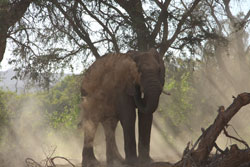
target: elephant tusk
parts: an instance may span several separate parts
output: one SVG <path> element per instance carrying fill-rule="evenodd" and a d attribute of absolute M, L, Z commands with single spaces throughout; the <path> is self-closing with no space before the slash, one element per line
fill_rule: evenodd
<path fill-rule="evenodd" d="M 144 93 L 142 91 L 141 95 L 141 99 L 145 98 L 144 97 Z"/>

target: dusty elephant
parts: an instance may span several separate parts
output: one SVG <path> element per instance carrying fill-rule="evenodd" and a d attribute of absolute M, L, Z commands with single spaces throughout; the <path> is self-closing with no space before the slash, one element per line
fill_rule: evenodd
<path fill-rule="evenodd" d="M 106 151 L 107 163 L 111 164 L 115 161 L 124 162 L 118 151 L 115 140 L 115 131 L 118 121 L 120 121 L 123 129 L 124 139 L 125 159 L 125 163 L 132 164 L 139 162 L 143 163 L 151 161 L 149 153 L 150 149 L 150 138 L 153 114 L 158 105 L 160 95 L 162 91 L 164 83 L 165 68 L 162 58 L 155 49 L 150 49 L 149 51 L 145 52 L 130 51 L 125 54 L 108 54 L 94 62 L 92 66 L 88 69 L 84 75 L 82 84 L 81 93 L 83 97 L 82 106 L 83 112 L 84 144 L 82 155 L 82 166 L 90 166 L 98 163 L 93 150 L 93 142 L 96 130 L 99 123 L 103 124 L 106 138 Z M 138 108 L 139 131 L 138 158 L 136 151 L 135 126 L 136 113 L 136 108 Z"/>

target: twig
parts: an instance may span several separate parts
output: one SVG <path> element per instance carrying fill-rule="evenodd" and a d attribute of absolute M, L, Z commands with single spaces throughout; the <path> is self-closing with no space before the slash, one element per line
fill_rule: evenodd
<path fill-rule="evenodd" d="M 26 158 L 25 161 L 27 167 L 43 167 L 41 165 L 34 160 L 30 158 Z"/>
<path fill-rule="evenodd" d="M 164 90 L 161 92 L 164 93 L 166 95 L 171 95 L 171 93 L 167 92 Z"/>
<path fill-rule="evenodd" d="M 50 159 L 50 160 L 53 166 L 54 167 L 56 166 L 54 162 L 54 159 L 57 159 L 55 158 L 59 159 L 63 159 L 67 161 L 72 167 L 76 167 L 73 163 L 68 160 L 67 158 L 59 156 L 57 156 Z"/>
<path fill-rule="evenodd" d="M 193 145 L 191 149 L 189 149 L 190 142 L 188 142 L 187 146 L 183 153 L 184 159 L 183 167 L 186 167 L 187 159 L 190 159 L 190 157 L 195 164 L 195 161 L 193 160 L 191 155 L 190 155 L 195 148 L 198 144 L 202 137 L 205 136 L 208 130 L 209 128 L 210 130 L 211 125 L 206 131 L 204 128 L 201 128 L 202 133 L 200 137 L 196 140 L 195 144 Z"/>
<path fill-rule="evenodd" d="M 215 142 L 214 145 L 218 152 L 219 151 L 222 155 L 224 153 L 226 152 L 219 148 L 219 147 Z"/>
<path fill-rule="evenodd" d="M 55 152 L 57 148 L 57 147 L 56 145 L 50 154 L 46 154 L 46 152 L 45 152 L 43 148 L 43 150 L 45 157 L 46 155 L 45 163 L 45 167 L 50 167 L 48 166 L 53 165 L 52 162 L 51 163 L 51 158 Z M 48 164 L 49 162 L 50 164 L 51 165 Z M 55 166 L 53 166 L 53 167 L 54 167 Z"/>
<path fill-rule="evenodd" d="M 223 130 L 225 135 L 228 137 L 233 139 L 243 144 L 248 148 L 249 148 L 248 144 L 243 140 L 237 138 L 233 136 L 229 135 L 225 128 Z"/>
<path fill-rule="evenodd" d="M 201 128 L 202 133 L 200 137 L 197 139 L 195 143 L 192 147 L 190 151 L 193 151 L 198 144 L 202 137 L 206 135 L 208 130 L 212 127 L 211 126 L 209 127 L 205 130 L 204 128 Z"/>
<path fill-rule="evenodd" d="M 63 159 L 69 163 L 72 167 L 76 167 L 73 163 L 68 160 L 67 158 L 59 156 L 57 156 L 50 158 L 50 157 L 46 159 L 46 163 L 44 167 L 52 167 L 56 167 L 56 164 L 54 162 L 55 159 Z M 26 158 L 25 161 L 27 167 L 43 167 L 42 165 L 41 165 L 37 162 L 31 158 Z M 50 165 L 48 163 L 49 161 Z"/>

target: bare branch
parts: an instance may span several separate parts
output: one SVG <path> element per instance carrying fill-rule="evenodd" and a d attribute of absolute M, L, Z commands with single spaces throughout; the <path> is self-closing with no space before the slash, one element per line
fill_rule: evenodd
<path fill-rule="evenodd" d="M 23 43 L 17 40 L 11 36 L 9 38 L 14 41 L 14 42 L 18 44 L 24 48 L 25 48 L 29 49 L 32 53 L 32 54 L 37 56 L 37 55 L 34 51 L 30 46 L 26 45 Z M 33 43 L 31 43 L 35 45 L 33 46 L 37 46 Z"/>
<path fill-rule="evenodd" d="M 216 140 L 218 136 L 227 124 L 232 118 L 240 109 L 242 107 L 250 103 L 250 93 L 241 93 L 243 94 L 239 94 L 234 100 L 232 104 L 224 111 L 219 112 L 218 116 L 217 117 L 214 122 L 207 131 L 206 133 L 200 142 L 198 147 L 193 153 L 192 152 L 193 156 L 197 162 L 203 162 L 208 156 L 213 147 Z"/>
<path fill-rule="evenodd" d="M 28 167 L 35 167 L 33 166 L 39 167 L 43 167 L 41 165 L 31 158 L 27 158 L 26 157 L 25 162 L 27 166 Z"/>
<path fill-rule="evenodd" d="M 248 148 L 249 148 L 248 144 L 243 140 L 237 138 L 233 136 L 229 135 L 225 128 L 223 130 L 225 135 L 228 137 L 233 139 L 245 145 L 247 149 Z"/>
<path fill-rule="evenodd" d="M 208 0 L 206 0 L 207 3 L 210 8 L 212 17 L 213 17 L 219 29 L 219 33 L 221 34 L 222 32 L 222 28 L 221 24 L 215 14 L 214 8 L 212 2 L 210 3 L 209 4 Z"/>
<path fill-rule="evenodd" d="M 30 4 L 33 0 L 21 0 L 17 2 L 13 2 L 13 4 L 9 5 L 9 4 L 2 6 L 1 5 L 0 12 L 0 34 L 0 63 L 2 60 L 5 52 L 6 44 L 6 40 L 8 36 L 8 29 L 12 26 L 23 17 L 23 16 Z"/>
<path fill-rule="evenodd" d="M 189 10 L 184 13 L 181 19 L 177 25 L 177 27 L 173 35 L 170 39 L 165 42 L 162 43 L 160 50 L 160 54 L 164 54 L 175 40 L 180 33 L 181 31 L 181 29 L 186 20 L 188 16 L 190 16 L 193 11 L 198 4 L 201 0 L 195 0 L 192 4 L 192 5 Z"/>
<path fill-rule="evenodd" d="M 154 0 L 158 6 L 162 9 L 160 14 L 158 18 L 158 20 L 156 24 L 154 29 L 153 30 L 151 34 L 151 37 L 150 38 L 154 40 L 155 40 L 156 37 L 160 30 L 162 24 L 164 21 L 164 26 L 165 24 L 169 24 L 167 22 L 167 16 L 168 18 L 167 11 L 167 10 L 171 0 L 168 0 L 163 3 L 165 4 L 163 4 L 157 0 Z"/>
<path fill-rule="evenodd" d="M 168 41 L 171 45 L 175 39 L 176 39 L 179 34 L 184 23 L 188 16 L 190 16 L 193 11 L 200 1 L 201 0 L 195 0 L 193 3 L 191 8 L 185 13 L 184 13 L 182 18 L 178 24 L 176 30 L 174 34 Z"/>
<path fill-rule="evenodd" d="M 225 6 L 225 10 L 227 14 L 228 17 L 233 24 L 235 23 L 235 17 L 232 15 L 229 4 L 230 2 L 230 0 L 223 0 L 223 2 Z"/>
<path fill-rule="evenodd" d="M 132 25 L 132 23 L 129 19 L 129 17 L 125 16 L 119 9 L 112 5 L 108 3 L 104 0 L 100 0 L 102 3 L 115 10 L 125 21 L 126 22 L 130 25 Z"/>
<path fill-rule="evenodd" d="M 67 158 L 59 156 L 56 156 L 52 158 L 51 159 L 52 164 L 56 167 L 55 163 L 54 162 L 55 159 L 62 159 L 67 161 L 72 167 L 76 167 L 73 163 L 68 160 Z"/>
<path fill-rule="evenodd" d="M 249 20 L 250 14 L 250 9 L 244 18 L 243 21 L 243 22 L 247 22 L 248 18 Z"/>
<path fill-rule="evenodd" d="M 166 95 L 170 95 L 172 94 L 164 90 L 161 92 Z"/>
<path fill-rule="evenodd" d="M 60 10 L 65 17 L 70 23 L 74 30 L 79 36 L 80 37 L 87 43 L 94 56 L 97 58 L 101 57 L 100 56 L 98 52 L 96 47 L 94 45 L 89 36 L 89 35 L 80 24 L 78 19 L 77 18 L 75 13 L 73 12 L 74 21 L 73 19 L 72 21 L 72 17 L 69 16 L 66 11 L 63 10 L 63 9 L 57 1 L 52 1 L 54 0 L 50 1 Z"/>
<path fill-rule="evenodd" d="M 93 12 L 89 11 L 85 4 L 80 0 L 77 0 L 77 2 L 79 2 L 82 6 L 84 9 L 85 10 L 86 10 L 89 15 L 98 22 L 109 35 L 111 37 L 112 41 L 113 44 L 116 52 L 119 52 L 120 50 L 118 46 L 117 40 L 116 39 L 115 34 L 112 33 L 107 26 L 103 24 L 101 20 L 99 19 L 93 14 L 91 13 Z"/>
<path fill-rule="evenodd" d="M 127 1 L 121 0 L 115 0 L 120 6 L 124 8 L 129 15 L 131 19 L 132 23 L 132 27 L 137 35 L 138 47 L 139 50 L 146 50 L 149 48 L 154 46 L 155 42 L 155 41 L 149 38 L 150 37 L 150 33 L 148 28 L 146 26 L 146 21 L 143 15 L 144 10 L 143 12 L 142 4 L 141 0 L 131 0 Z"/>

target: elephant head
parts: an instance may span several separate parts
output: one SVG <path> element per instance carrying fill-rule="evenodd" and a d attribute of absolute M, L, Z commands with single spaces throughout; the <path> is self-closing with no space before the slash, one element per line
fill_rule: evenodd
<path fill-rule="evenodd" d="M 137 66 L 138 70 L 140 74 L 140 83 L 136 85 L 134 85 L 134 100 L 139 112 L 147 113 L 151 113 L 152 114 L 156 109 L 158 107 L 159 97 L 162 91 L 164 83 L 165 69 L 164 63 L 161 56 L 160 55 L 156 50 L 157 49 L 150 49 L 149 51 L 145 52 L 129 51 L 128 54 L 130 54 L 132 58 L 135 62 Z M 142 94 L 144 95 L 142 98 Z"/>

